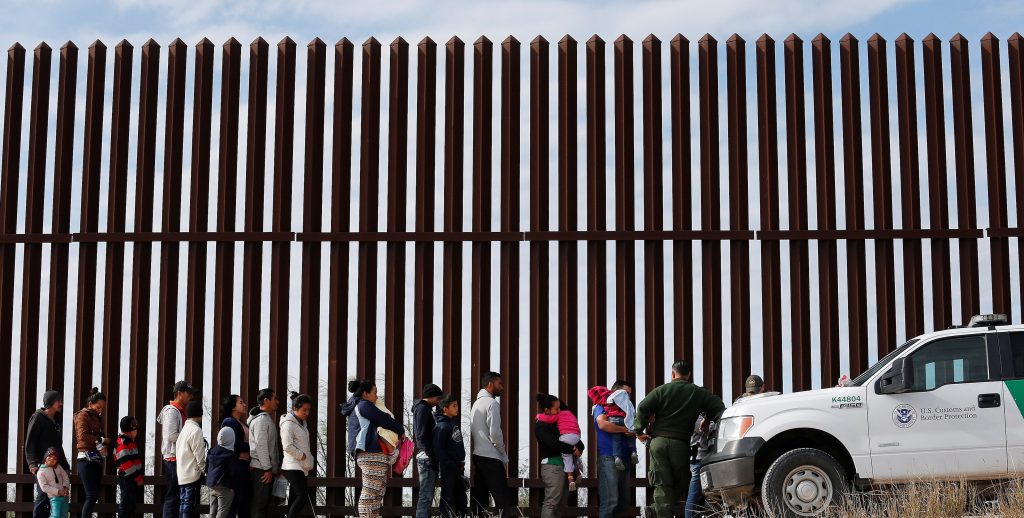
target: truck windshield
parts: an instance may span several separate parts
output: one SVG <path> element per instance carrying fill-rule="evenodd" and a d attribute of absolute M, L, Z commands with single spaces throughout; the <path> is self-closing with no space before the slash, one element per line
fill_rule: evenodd
<path fill-rule="evenodd" d="M 917 342 L 917 337 L 905 343 L 885 356 L 870 368 L 853 380 L 849 386 L 861 386 L 876 373 L 885 367 L 897 356 L 910 346 Z"/>

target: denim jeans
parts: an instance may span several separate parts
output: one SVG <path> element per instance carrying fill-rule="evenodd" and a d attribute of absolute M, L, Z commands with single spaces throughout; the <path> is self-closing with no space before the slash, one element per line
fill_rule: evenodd
<path fill-rule="evenodd" d="M 199 482 L 179 485 L 180 491 L 180 514 L 181 518 L 199 518 L 198 506 L 200 505 L 201 487 Z"/>
<path fill-rule="evenodd" d="M 49 497 L 46 493 L 42 491 L 37 483 L 35 486 L 35 494 L 34 505 L 32 514 L 33 518 L 48 518 L 51 514 L 51 506 Z"/>
<path fill-rule="evenodd" d="M 176 468 L 176 462 L 163 460 L 163 469 L 166 483 L 164 490 L 163 513 L 161 518 L 178 518 L 181 511 L 181 498 L 180 489 L 178 482 Z"/>
<path fill-rule="evenodd" d="M 599 518 L 612 518 L 624 511 L 629 504 L 628 492 L 629 488 L 629 471 L 618 471 L 615 466 L 615 456 L 599 456 L 598 461 L 598 491 L 600 503 L 599 512 Z"/>
<path fill-rule="evenodd" d="M 699 476 L 699 472 L 701 464 L 700 461 L 691 461 L 691 476 L 687 498 L 685 508 L 685 518 L 693 518 L 703 511 L 705 499 L 701 487 Z"/>
<path fill-rule="evenodd" d="M 434 462 L 428 459 L 424 459 L 416 458 L 419 477 L 419 491 L 416 509 L 415 518 L 425 518 L 430 516 L 430 509 L 433 503 L 438 476 L 438 472 Z"/>
<path fill-rule="evenodd" d="M 77 461 L 77 468 L 78 474 L 83 485 L 85 494 L 81 512 L 81 516 L 87 518 L 91 518 L 95 505 L 99 499 L 100 481 L 102 474 L 102 464 L 97 462 L 93 462 L 83 459 Z"/>
<path fill-rule="evenodd" d="M 136 505 L 142 501 L 143 487 L 138 485 L 134 478 L 119 477 L 117 479 L 117 483 L 120 490 L 120 499 L 118 503 L 118 518 L 131 518 L 136 516 Z"/>

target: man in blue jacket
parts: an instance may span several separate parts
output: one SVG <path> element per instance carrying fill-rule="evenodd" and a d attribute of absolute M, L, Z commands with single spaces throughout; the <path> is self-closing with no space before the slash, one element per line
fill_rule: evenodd
<path fill-rule="evenodd" d="M 430 508 L 433 502 L 438 475 L 438 470 L 433 452 L 432 433 L 435 427 L 434 409 L 442 397 L 442 389 L 434 384 L 427 384 L 422 391 L 422 399 L 416 402 L 412 409 L 413 417 L 413 430 L 414 438 L 417 449 L 416 461 L 419 477 L 419 492 L 415 514 L 415 518 L 425 518 L 430 516 Z"/>

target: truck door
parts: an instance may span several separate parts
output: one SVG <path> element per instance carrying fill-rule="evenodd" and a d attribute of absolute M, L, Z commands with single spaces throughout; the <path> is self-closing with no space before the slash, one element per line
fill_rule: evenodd
<path fill-rule="evenodd" d="M 980 333 L 939 338 L 923 345 L 908 355 L 915 371 L 912 390 L 901 394 L 878 394 L 875 386 L 868 389 L 869 434 L 874 478 L 879 481 L 939 478 L 957 479 L 985 478 L 1003 475 L 1007 470 L 1006 441 L 1006 428 L 997 334 Z"/>
<path fill-rule="evenodd" d="M 1003 346 L 1004 408 L 1007 443 L 1008 469 L 1013 474 L 1024 474 L 1024 330 L 1000 334 L 1000 341 Z"/>

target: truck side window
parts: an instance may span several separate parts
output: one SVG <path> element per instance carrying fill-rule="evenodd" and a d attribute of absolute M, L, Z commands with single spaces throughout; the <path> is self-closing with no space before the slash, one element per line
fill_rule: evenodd
<path fill-rule="evenodd" d="M 1010 347 L 1012 362 L 1012 376 L 1015 378 L 1024 378 L 1024 332 L 1015 332 L 1009 333 L 1010 341 Z"/>
<path fill-rule="evenodd" d="M 925 391 L 935 389 L 947 384 L 955 383 L 989 381 L 989 372 L 985 340 L 982 334 L 972 336 L 960 336 L 939 340 L 923 347 L 911 355 L 914 368 L 914 391 Z"/>

